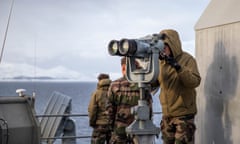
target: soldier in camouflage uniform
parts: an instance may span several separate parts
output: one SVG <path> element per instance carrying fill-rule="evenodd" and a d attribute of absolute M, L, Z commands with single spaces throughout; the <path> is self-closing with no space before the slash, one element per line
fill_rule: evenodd
<path fill-rule="evenodd" d="M 160 85 L 160 101 L 162 106 L 162 110 L 163 114 L 162 119 L 160 126 L 161 126 L 162 137 L 164 144 L 194 144 L 194 133 L 196 128 L 194 122 L 194 117 L 197 112 L 196 101 L 196 93 L 195 88 L 199 86 L 201 79 L 198 69 L 196 61 L 191 55 L 183 51 L 181 46 L 181 42 L 178 33 L 174 30 L 168 29 L 160 32 L 161 36 L 165 46 L 164 49 L 164 53 L 160 53 L 160 72 L 158 78 L 157 85 Z"/>
<path fill-rule="evenodd" d="M 97 90 L 92 94 L 90 102 L 88 107 L 89 119 L 89 123 L 93 130 L 91 141 L 91 144 L 105 144 L 105 142 L 108 144 L 111 134 L 110 128 L 108 124 L 108 117 L 106 109 L 107 95 L 108 89 L 110 85 L 111 81 L 108 74 L 100 74 L 98 77 L 98 79 Z"/>
<path fill-rule="evenodd" d="M 109 113 L 110 119 L 110 126 L 111 124 L 113 130 L 112 135 L 110 140 L 110 144 L 133 144 L 134 142 L 134 138 L 127 136 L 125 129 L 128 126 L 134 121 L 134 115 L 132 115 L 130 111 L 131 107 L 135 106 L 137 105 L 140 98 L 139 88 L 137 84 L 128 82 L 125 76 L 126 72 L 126 59 L 125 57 L 121 59 L 121 64 L 123 77 L 120 78 L 112 82 L 108 93 L 108 102 L 107 109 Z M 151 100 L 151 94 L 146 92 L 146 97 L 151 109 L 152 98 Z"/>

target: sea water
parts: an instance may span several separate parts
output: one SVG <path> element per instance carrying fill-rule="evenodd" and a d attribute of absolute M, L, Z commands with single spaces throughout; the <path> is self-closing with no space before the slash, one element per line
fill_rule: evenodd
<path fill-rule="evenodd" d="M 43 81 L 2 81 L 0 84 L 0 96 L 17 96 L 16 89 L 24 89 L 26 90 L 25 94 L 29 95 L 36 94 L 35 109 L 37 114 L 43 114 L 47 103 L 51 95 L 56 91 L 66 95 L 72 98 L 72 114 L 87 114 L 87 110 L 90 98 L 92 93 L 96 88 L 96 82 L 63 82 Z M 89 120 L 87 116 L 82 117 L 71 117 L 75 121 L 77 132 L 77 136 L 90 136 L 93 128 L 89 127 Z M 153 96 L 153 108 L 154 112 L 160 112 L 161 108 L 159 102 L 158 96 Z M 155 114 L 153 118 L 154 123 L 158 128 L 161 119 L 161 115 Z M 81 139 L 77 139 L 77 144 L 90 144 L 90 138 L 83 138 Z M 159 139 L 156 139 L 156 144 L 162 144 L 160 137 Z M 60 140 L 56 140 L 54 144 L 60 144 Z"/>

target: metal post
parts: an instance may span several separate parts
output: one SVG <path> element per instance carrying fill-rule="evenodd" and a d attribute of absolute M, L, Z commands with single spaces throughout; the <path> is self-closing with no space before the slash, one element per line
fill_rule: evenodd
<path fill-rule="evenodd" d="M 126 128 L 126 132 L 130 135 L 134 136 L 135 138 L 135 142 L 136 140 L 138 144 L 144 144 L 148 143 L 149 144 L 153 144 L 156 136 L 160 133 L 160 128 L 159 128 L 155 126 L 150 118 L 150 109 L 148 105 L 147 106 L 147 102 L 145 99 L 145 94 L 147 86 L 145 83 L 141 82 L 138 83 L 140 90 L 140 100 L 138 101 L 138 105 L 132 108 L 131 111 L 135 116 L 135 121 L 130 125 Z"/>
<path fill-rule="evenodd" d="M 63 135 L 62 144 L 76 144 L 76 138 L 72 138 L 64 139 L 65 135 L 66 137 L 71 136 L 76 136 L 76 128 L 74 120 L 73 120 L 69 118 L 66 120 L 66 123 L 63 130 Z"/>

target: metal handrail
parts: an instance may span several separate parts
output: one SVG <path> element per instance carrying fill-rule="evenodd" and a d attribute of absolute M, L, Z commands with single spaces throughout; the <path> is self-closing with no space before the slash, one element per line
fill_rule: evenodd
<path fill-rule="evenodd" d="M 75 117 L 88 116 L 88 114 L 41 114 L 43 115 L 39 114 L 41 115 L 34 115 L 37 117 L 65 117 L 63 116 L 68 117 Z"/>
<path fill-rule="evenodd" d="M 34 116 L 38 118 L 41 117 L 77 117 L 88 116 L 88 114 L 38 114 L 40 115 L 36 115 Z M 61 137 L 42 137 L 40 138 L 44 140 L 51 139 L 70 139 L 74 138 L 78 139 L 87 138 L 91 138 L 91 136 L 61 136 L 63 137 L 59 136 Z M 162 112 L 153 112 L 153 114 L 162 114 Z"/>
<path fill-rule="evenodd" d="M 63 116 L 70 117 L 77 117 L 88 116 L 88 114 L 41 114 L 39 115 L 35 115 L 35 117 L 65 117 Z M 162 112 L 155 112 L 152 114 L 162 114 Z"/>
<path fill-rule="evenodd" d="M 87 138 L 91 138 L 91 136 L 63 136 L 61 137 L 42 137 L 40 138 L 44 140 L 51 139 L 71 139 L 75 138 L 76 139 Z"/>

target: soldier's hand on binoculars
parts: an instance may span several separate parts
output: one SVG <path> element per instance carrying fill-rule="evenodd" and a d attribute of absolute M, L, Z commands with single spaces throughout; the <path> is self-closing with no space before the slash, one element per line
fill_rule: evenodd
<path fill-rule="evenodd" d="M 159 60 L 164 60 L 166 56 L 165 54 L 160 52 L 159 55 Z"/>
<path fill-rule="evenodd" d="M 172 66 L 172 67 L 176 69 L 176 71 L 178 71 L 182 68 L 181 67 L 173 57 L 166 56 L 165 58 L 166 62 L 167 63 Z"/>

